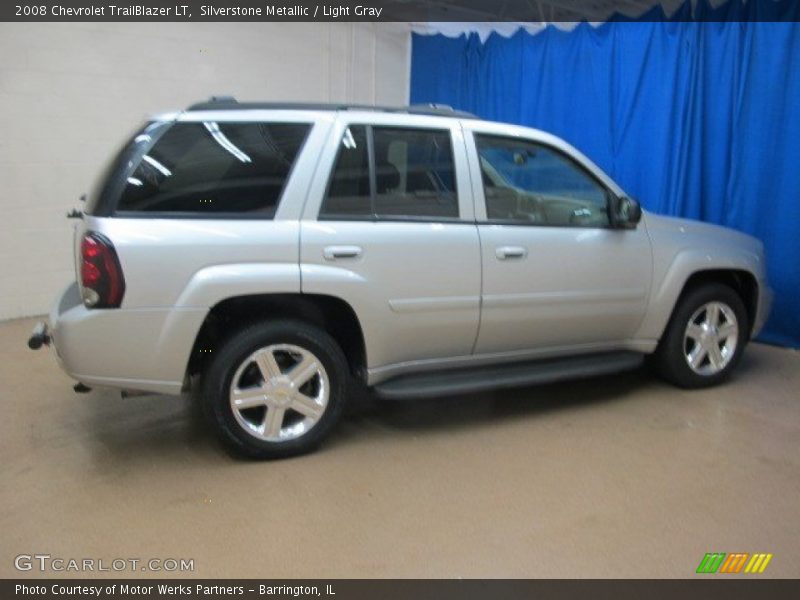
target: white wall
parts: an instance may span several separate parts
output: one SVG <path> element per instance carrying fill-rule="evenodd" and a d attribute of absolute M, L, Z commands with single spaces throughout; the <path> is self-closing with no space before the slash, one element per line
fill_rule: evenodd
<path fill-rule="evenodd" d="M 150 113 L 181 108 L 214 95 L 233 95 L 242 100 L 281 100 L 349 102 L 400 105 L 408 102 L 410 38 L 407 24 L 195 23 L 100 23 L 0 23 L 0 319 L 46 313 L 60 291 L 74 276 L 71 252 L 72 223 L 65 218 L 66 211 L 80 205 L 78 197 L 88 189 L 98 170 L 123 138 Z"/>

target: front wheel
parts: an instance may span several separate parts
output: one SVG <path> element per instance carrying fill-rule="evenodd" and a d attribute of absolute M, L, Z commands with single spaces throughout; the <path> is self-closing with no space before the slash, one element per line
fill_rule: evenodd
<path fill-rule="evenodd" d="M 684 388 L 695 388 L 711 386 L 723 381 L 728 377 L 739 361 L 748 338 L 748 320 L 744 305 L 739 295 L 730 287 L 720 284 L 708 284 L 689 291 L 677 307 L 655 354 L 655 364 L 660 374 L 668 381 Z"/>
<path fill-rule="evenodd" d="M 257 458 L 279 458 L 300 454 L 314 449 L 331 429 L 341 415 L 346 393 L 347 370 L 346 361 L 339 346 L 325 331 L 298 321 L 257 323 L 240 331 L 222 346 L 205 377 L 203 393 L 204 408 L 223 441 L 240 453 Z"/>

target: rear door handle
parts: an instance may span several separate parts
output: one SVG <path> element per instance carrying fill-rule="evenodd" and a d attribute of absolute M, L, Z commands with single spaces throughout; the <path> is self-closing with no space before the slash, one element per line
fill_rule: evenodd
<path fill-rule="evenodd" d="M 340 246 L 326 246 L 323 251 L 323 256 L 325 259 L 330 261 L 342 258 L 355 258 L 360 257 L 363 251 L 361 247 L 352 245 L 344 245 Z"/>
<path fill-rule="evenodd" d="M 527 257 L 527 249 L 520 246 L 504 246 L 496 248 L 496 256 L 499 260 L 516 259 L 521 259 Z"/>

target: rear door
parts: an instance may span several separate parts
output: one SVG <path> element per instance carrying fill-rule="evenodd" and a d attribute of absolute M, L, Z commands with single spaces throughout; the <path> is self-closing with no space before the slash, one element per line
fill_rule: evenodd
<path fill-rule="evenodd" d="M 367 360 L 372 378 L 442 358 L 470 355 L 477 335 L 480 297 L 480 247 L 474 216 L 465 147 L 458 121 L 436 117 L 342 112 L 320 160 L 301 223 L 301 276 L 303 293 L 333 295 L 351 304 L 361 323 L 367 347 Z"/>

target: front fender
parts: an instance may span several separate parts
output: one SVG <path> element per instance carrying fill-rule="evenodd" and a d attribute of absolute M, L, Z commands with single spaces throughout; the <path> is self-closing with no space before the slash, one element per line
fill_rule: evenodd
<path fill-rule="evenodd" d="M 700 272 L 716 270 L 730 270 L 743 271 L 753 275 L 761 288 L 764 280 L 764 264 L 759 254 L 748 249 L 725 245 L 717 247 L 711 246 L 707 248 L 685 248 L 676 252 L 670 261 L 655 256 L 653 285 L 647 314 L 636 335 L 637 338 L 657 340 L 661 337 L 668 323 L 674 308 L 689 278 Z"/>

